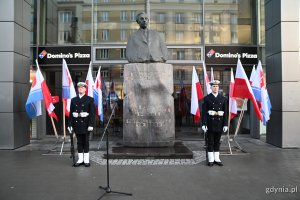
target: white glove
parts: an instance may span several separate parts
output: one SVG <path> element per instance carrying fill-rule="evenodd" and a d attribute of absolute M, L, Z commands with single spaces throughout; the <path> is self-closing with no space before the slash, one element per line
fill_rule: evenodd
<path fill-rule="evenodd" d="M 202 126 L 202 130 L 205 132 L 207 132 L 208 129 L 207 126 Z"/>
<path fill-rule="evenodd" d="M 81 112 L 80 115 L 80 117 L 86 117 L 90 114 L 86 112 L 85 112 Z"/>
<path fill-rule="evenodd" d="M 228 128 L 228 126 L 224 126 L 223 128 L 223 132 L 227 132 Z"/>
<path fill-rule="evenodd" d="M 224 115 L 224 111 L 218 111 L 218 115 L 221 116 L 223 116 Z"/>
<path fill-rule="evenodd" d="M 72 133 L 73 129 L 70 125 L 69 127 L 67 127 L 68 130 L 70 134 Z"/>
<path fill-rule="evenodd" d="M 74 118 L 77 118 L 78 117 L 78 113 L 77 112 L 73 112 L 72 114 Z"/>
<path fill-rule="evenodd" d="M 93 131 L 93 127 L 89 126 L 88 129 L 89 132 Z"/>

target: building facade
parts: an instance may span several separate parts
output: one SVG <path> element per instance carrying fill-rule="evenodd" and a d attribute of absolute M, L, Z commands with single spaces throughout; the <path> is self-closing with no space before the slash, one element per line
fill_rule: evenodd
<path fill-rule="evenodd" d="M 263 0 L 111 0 L 31 0 L 23 1 L 28 12 L 23 11 L 23 18 L 27 19 L 27 42 L 23 41 L 25 50 L 23 50 L 27 61 L 22 63 L 25 74 L 22 80 L 26 89 L 22 98 L 23 103 L 17 103 L 24 106 L 30 85 L 28 67 L 30 63 L 30 78 L 34 76 L 36 66 L 33 61 L 37 59 L 43 72 L 51 93 L 61 97 L 62 58 L 66 59 L 74 82 L 85 80 L 90 60 L 93 64 L 94 77 L 100 65 L 107 93 L 113 84 L 121 102 L 125 94 L 123 90 L 123 68 L 126 63 L 126 43 L 130 34 L 139 28 L 135 20 L 136 15 L 140 12 L 147 12 L 150 18 L 150 29 L 157 30 L 166 43 L 168 50 L 168 62 L 174 66 L 174 91 L 176 128 L 178 135 L 186 130 L 195 135 L 200 135 L 199 130 L 200 124 L 193 124 L 192 117 L 189 113 L 189 103 L 191 92 L 191 82 L 192 66 L 196 67 L 200 80 L 203 86 L 203 63 L 206 63 L 207 71 L 210 77 L 212 70 L 215 79 L 221 80 L 221 88 L 224 95 L 228 96 L 231 68 L 235 69 L 237 58 L 236 56 L 241 55 L 241 60 L 248 74 L 252 71 L 252 66 L 261 60 L 265 68 L 265 5 L 269 5 Z M 27 139 L 22 139 L 23 144 L 28 143 L 30 138 L 42 138 L 53 133 L 51 122 L 46 115 L 30 121 L 23 115 L 25 127 L 22 131 L 27 133 Z M 256 119 L 249 103 L 243 122 L 241 132 L 250 134 L 254 137 L 259 138 L 260 133 L 266 131 L 258 129 L 259 123 Z M 180 90 L 184 86 L 187 94 L 186 105 L 184 112 L 179 111 L 179 102 Z M 56 112 L 59 117 L 57 125 L 59 132 L 62 132 L 62 104 L 56 104 Z M 122 128 L 122 108 L 120 107 L 116 114 L 116 126 Z M 10 6 L 16 7 L 16 0 L 13 5 L 6 5 L 11 1 L 6 0 L 1 7 Z M 20 84 L 15 77 L 11 83 Z M 15 144 L 9 148 L 16 148 L 22 144 Z M 0 18 L 0 24 L 4 24 L 5 19 Z M 6 133 L 11 134 L 17 137 L 17 133 Z M 17 17 L 20 12 L 14 12 Z M 20 107 L 23 114 L 25 109 Z M 2 135 L 0 139 L 8 137 Z M 4 144 L 0 148 L 6 148 Z M 18 42 L 15 38 L 11 40 Z M 1 114 L 6 112 L 1 110 Z"/>

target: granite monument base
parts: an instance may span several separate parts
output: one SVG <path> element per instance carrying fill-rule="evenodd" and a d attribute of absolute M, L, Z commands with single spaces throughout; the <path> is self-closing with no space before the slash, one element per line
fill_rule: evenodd
<path fill-rule="evenodd" d="M 144 148 L 136 147 L 130 147 L 118 146 L 112 147 L 112 148 L 109 153 L 109 158 L 112 159 L 193 159 L 193 152 L 183 144 L 180 142 L 175 142 L 174 146 L 170 147 L 148 147 Z M 106 158 L 107 155 L 105 153 L 104 157 Z"/>
<path fill-rule="evenodd" d="M 162 63 L 131 63 L 124 66 L 124 87 L 125 97 L 123 103 L 123 145 L 131 147 L 170 147 L 174 145 L 175 137 L 174 101 L 172 94 L 173 92 L 173 65 Z"/>

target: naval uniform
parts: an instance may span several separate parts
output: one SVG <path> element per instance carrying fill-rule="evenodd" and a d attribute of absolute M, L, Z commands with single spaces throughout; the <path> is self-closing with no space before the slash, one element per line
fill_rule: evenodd
<path fill-rule="evenodd" d="M 228 125 L 228 113 L 227 98 L 220 94 L 216 95 L 218 96 L 213 96 L 215 95 L 211 93 L 204 98 L 204 102 L 202 106 L 202 124 L 203 126 L 207 126 L 207 134 L 208 144 L 207 149 L 208 147 L 208 152 L 219 152 L 220 144 L 220 139 L 223 131 L 223 127 Z"/>
<path fill-rule="evenodd" d="M 95 119 L 95 109 L 94 100 L 91 96 L 83 95 L 81 98 L 79 95 L 71 99 L 70 111 L 70 115 L 68 125 L 69 126 L 73 127 L 73 129 L 76 135 L 77 141 L 78 153 L 88 153 L 89 151 L 89 134 L 88 127 L 94 127 Z M 89 115 L 85 117 L 81 117 L 80 113 L 84 113 L 85 111 Z M 78 113 L 79 117 L 74 117 L 73 112 Z"/>

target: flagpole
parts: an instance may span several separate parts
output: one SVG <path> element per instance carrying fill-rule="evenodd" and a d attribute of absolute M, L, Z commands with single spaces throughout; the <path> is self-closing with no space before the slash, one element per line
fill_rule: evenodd
<path fill-rule="evenodd" d="M 239 145 L 235 139 L 237 135 L 238 131 L 240 127 L 240 123 L 241 124 L 244 113 L 244 107 L 247 101 L 247 99 L 244 99 L 243 103 L 242 108 L 238 122 L 234 136 L 234 141 L 237 145 L 240 150 L 242 150 L 241 146 Z"/>
<path fill-rule="evenodd" d="M 54 131 L 56 138 L 58 141 L 58 136 L 56 127 L 52 116 L 50 117 Z"/>
<path fill-rule="evenodd" d="M 230 127 L 230 118 L 231 114 L 229 110 L 228 115 L 228 123 L 227 138 L 228 144 L 229 146 L 230 154 L 232 154 L 232 151 L 230 143 L 230 133 L 229 135 Z M 229 109 L 230 107 L 230 102 L 231 102 L 229 99 Z"/>
<path fill-rule="evenodd" d="M 63 127 L 64 141 L 66 137 L 66 131 L 65 120 L 66 122 L 65 117 L 65 102 L 63 99 Z"/>
<path fill-rule="evenodd" d="M 241 112 L 239 117 L 237 126 L 234 136 L 235 138 L 236 136 L 241 123 L 244 113 L 244 106 L 247 101 L 247 99 L 244 99 Z"/>
<path fill-rule="evenodd" d="M 231 107 L 230 94 L 230 85 L 229 87 L 229 102 L 228 117 L 228 126 L 227 137 L 230 153 L 231 155 L 232 153 L 232 151 L 230 143 L 230 127 L 231 115 L 230 111 Z M 232 68 L 231 67 L 231 72 L 232 72 Z M 232 77 L 232 73 L 231 74 Z"/>

